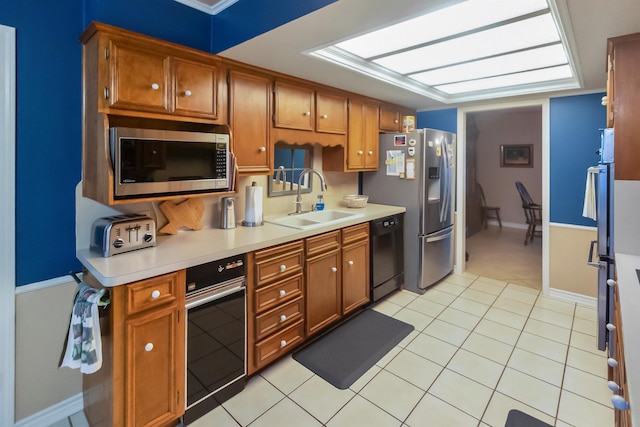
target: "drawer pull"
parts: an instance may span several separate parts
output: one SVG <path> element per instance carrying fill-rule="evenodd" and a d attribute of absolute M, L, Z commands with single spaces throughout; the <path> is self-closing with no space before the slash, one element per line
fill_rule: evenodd
<path fill-rule="evenodd" d="M 618 366 L 618 363 L 616 359 L 612 358 L 608 358 L 607 362 L 608 366 L 612 367 L 614 368 Z"/>
<path fill-rule="evenodd" d="M 323 115 L 322 116 L 323 120 L 324 119 L 328 118 L 328 116 L 329 115 L 325 114 Z"/>
<path fill-rule="evenodd" d="M 147 343 L 144 347 L 145 351 L 149 352 L 153 350 L 154 346 L 152 343 Z"/>
<path fill-rule="evenodd" d="M 152 299 L 157 299 L 160 295 L 160 291 L 158 290 L 154 290 L 151 294 Z"/>
<path fill-rule="evenodd" d="M 615 280 L 611 279 L 608 279 L 606 283 L 608 284 L 606 285 L 612 286 L 612 287 L 616 285 L 617 284 Z"/>
<path fill-rule="evenodd" d="M 280 343 L 280 347 L 283 348 L 287 345 L 287 344 L 286 340 L 281 340 Z"/>
<path fill-rule="evenodd" d="M 281 272 L 284 272 L 286 269 L 287 268 L 286 265 L 282 264 L 279 268 Z"/>
<path fill-rule="evenodd" d="M 360 149 L 357 153 L 358 155 L 362 155 L 363 153 L 362 149 L 361 151 Z"/>
<path fill-rule="evenodd" d="M 619 385 L 614 381 L 609 381 L 608 383 L 608 387 L 611 391 L 616 392 L 618 392 L 620 389 Z"/>
<path fill-rule="evenodd" d="M 190 90 L 186 90 L 185 92 L 185 96 L 187 96 L 188 97 L 192 95 L 192 92 Z"/>
<path fill-rule="evenodd" d="M 368 151 L 369 156 L 370 155 L 373 155 L 374 154 L 372 150 Z"/>
<path fill-rule="evenodd" d="M 606 329 L 609 331 L 614 331 L 616 328 L 614 324 L 610 323 L 609 322 L 606 326 Z"/>
<path fill-rule="evenodd" d="M 280 322 L 285 322 L 287 320 L 287 316 L 283 314 L 283 315 L 280 316 Z"/>
<path fill-rule="evenodd" d="M 286 295 L 286 291 L 284 290 L 280 290 L 279 293 L 279 297 L 284 297 Z"/>
<path fill-rule="evenodd" d="M 265 152 L 266 151 L 266 147 L 262 146 L 259 148 L 260 153 L 261 152 Z"/>
<path fill-rule="evenodd" d="M 310 116 L 311 113 L 308 111 L 304 113 L 304 116 Z"/>
<path fill-rule="evenodd" d="M 613 397 L 612 395 L 611 401 L 615 409 L 621 410 L 625 410 L 629 409 L 629 404 L 622 396 L 618 395 L 614 395 Z"/>
<path fill-rule="evenodd" d="M 351 260 L 349 260 L 348 263 L 348 265 L 352 266 L 353 264 L 354 266 L 354 262 Z"/>
<path fill-rule="evenodd" d="M 331 270 L 331 271 L 335 273 L 335 271 L 336 273 L 338 269 L 336 267 L 332 267 Z"/>
<path fill-rule="evenodd" d="M 159 85 L 156 83 L 152 83 L 151 87 L 153 90 L 157 90 L 159 89 Z"/>

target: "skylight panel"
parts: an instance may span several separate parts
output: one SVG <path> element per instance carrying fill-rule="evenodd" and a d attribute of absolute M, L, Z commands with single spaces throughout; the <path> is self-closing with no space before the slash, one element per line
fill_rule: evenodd
<path fill-rule="evenodd" d="M 546 0 L 531 0 L 527 1 L 509 0 L 493 0 L 489 3 L 485 0 L 470 0 L 421 16 L 336 44 L 339 48 L 363 58 L 369 58 L 462 33 L 487 26 L 532 13 L 547 9 Z"/>
<path fill-rule="evenodd" d="M 493 77 L 439 86 L 435 86 L 436 89 L 449 94 L 454 94 L 501 88 L 520 85 L 538 83 L 547 81 L 571 78 L 572 74 L 571 68 L 567 65 L 519 73 Z"/>
<path fill-rule="evenodd" d="M 418 81 L 431 86 L 482 78 L 525 71 L 540 68 L 567 64 L 568 60 L 561 44 L 553 45 L 490 58 L 437 69 L 412 75 L 410 77 Z"/>
<path fill-rule="evenodd" d="M 377 59 L 372 62 L 402 74 L 406 74 L 415 72 L 468 61 L 542 45 L 560 40 L 554 21 L 550 15 L 540 16 L 498 27 L 431 45 Z"/>
<path fill-rule="evenodd" d="M 452 6 L 419 16 L 413 16 L 405 21 L 382 28 L 307 53 L 393 85 L 445 102 L 459 102 L 499 96 L 521 95 L 526 93 L 575 88 L 580 87 L 580 77 L 563 31 L 569 30 L 569 24 L 559 25 L 555 0 L 469 0 L 458 2 Z"/>

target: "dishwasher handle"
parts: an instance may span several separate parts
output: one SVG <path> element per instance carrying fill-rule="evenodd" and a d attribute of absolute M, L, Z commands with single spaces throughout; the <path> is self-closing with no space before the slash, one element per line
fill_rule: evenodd
<path fill-rule="evenodd" d="M 402 220 L 401 216 L 393 216 L 371 221 L 371 232 L 370 230 L 372 236 L 377 236 L 392 233 L 402 228 Z"/>

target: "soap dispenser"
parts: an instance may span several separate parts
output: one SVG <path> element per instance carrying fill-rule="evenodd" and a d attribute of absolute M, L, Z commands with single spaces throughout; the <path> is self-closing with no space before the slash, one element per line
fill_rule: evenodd
<path fill-rule="evenodd" d="M 321 211 L 324 210 L 324 201 L 322 193 L 319 193 L 317 196 L 317 201 L 315 207 L 317 211 Z"/>

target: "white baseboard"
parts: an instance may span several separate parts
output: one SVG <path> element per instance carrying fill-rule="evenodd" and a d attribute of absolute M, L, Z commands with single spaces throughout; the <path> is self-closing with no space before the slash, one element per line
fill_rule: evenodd
<path fill-rule="evenodd" d="M 549 291 L 549 295 L 558 298 L 563 299 L 575 303 L 595 308 L 597 305 L 597 298 L 583 295 L 558 289 L 550 288 Z"/>
<path fill-rule="evenodd" d="M 16 422 L 14 427 L 40 427 L 54 424 L 59 421 L 63 420 L 84 409 L 83 396 L 82 392 L 78 394 L 38 412 Z"/>

